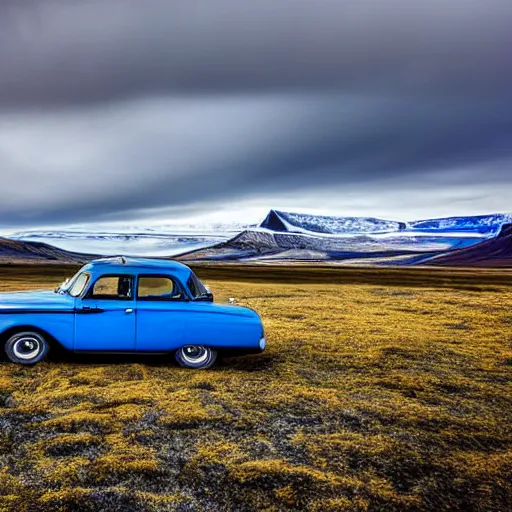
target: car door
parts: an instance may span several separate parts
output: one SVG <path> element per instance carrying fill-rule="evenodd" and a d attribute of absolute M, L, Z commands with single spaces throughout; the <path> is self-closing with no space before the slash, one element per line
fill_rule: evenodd
<path fill-rule="evenodd" d="M 137 314 L 136 337 L 136 350 L 147 352 L 169 352 L 182 346 L 183 331 L 188 317 L 187 313 L 190 303 L 179 281 L 174 276 L 149 274 L 147 275 L 139 275 L 137 289 Z"/>
<path fill-rule="evenodd" d="M 101 275 L 90 286 L 84 298 L 77 300 L 75 318 L 75 337 L 74 350 L 79 351 L 135 351 L 136 321 L 134 291 L 134 276 L 128 275 Z"/>

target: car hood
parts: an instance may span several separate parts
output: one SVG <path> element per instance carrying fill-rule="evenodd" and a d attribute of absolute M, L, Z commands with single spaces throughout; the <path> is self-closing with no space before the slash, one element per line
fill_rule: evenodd
<path fill-rule="evenodd" d="M 46 311 L 59 310 L 72 310 L 74 307 L 74 299 L 68 295 L 59 294 L 49 290 L 41 290 L 37 291 L 0 293 L 0 313 L 15 310 L 19 311 L 42 310 Z"/>

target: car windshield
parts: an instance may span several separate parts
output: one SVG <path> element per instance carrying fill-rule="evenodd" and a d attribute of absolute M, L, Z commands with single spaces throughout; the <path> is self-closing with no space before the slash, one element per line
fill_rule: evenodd
<path fill-rule="evenodd" d="M 209 293 L 208 289 L 205 286 L 197 277 L 192 271 L 187 282 L 187 285 L 193 297 L 196 298 L 203 296 Z"/>
<path fill-rule="evenodd" d="M 89 274 L 84 272 L 78 271 L 72 278 L 65 281 L 56 289 L 57 292 L 63 294 L 68 294 L 74 297 L 79 296 L 83 291 L 89 280 Z"/>
<path fill-rule="evenodd" d="M 77 297 L 81 295 L 85 289 L 88 283 L 90 278 L 89 274 L 84 272 L 77 276 L 77 277 L 67 291 L 71 297 Z"/>

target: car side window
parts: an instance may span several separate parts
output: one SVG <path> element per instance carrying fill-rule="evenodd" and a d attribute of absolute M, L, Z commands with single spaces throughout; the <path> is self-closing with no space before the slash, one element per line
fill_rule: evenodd
<path fill-rule="evenodd" d="M 139 276 L 137 298 L 140 300 L 183 300 L 184 296 L 180 287 L 174 279 L 164 276 Z"/>
<path fill-rule="evenodd" d="M 107 300 L 129 300 L 133 298 L 133 277 L 125 275 L 109 275 L 100 277 L 94 284 L 88 295 L 88 298 Z"/>

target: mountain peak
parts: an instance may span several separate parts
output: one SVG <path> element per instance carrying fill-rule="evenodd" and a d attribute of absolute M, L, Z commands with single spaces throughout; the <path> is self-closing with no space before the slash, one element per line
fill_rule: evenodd
<path fill-rule="evenodd" d="M 506 223 L 508 224 L 503 224 L 501 227 L 498 237 L 512 237 L 512 223 Z"/>
<path fill-rule="evenodd" d="M 283 232 L 287 231 L 287 228 L 282 218 L 282 213 L 272 208 L 266 217 L 260 225 L 260 227 L 274 231 Z"/>

